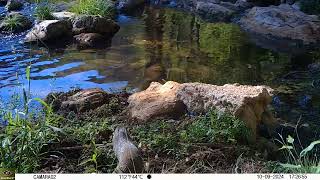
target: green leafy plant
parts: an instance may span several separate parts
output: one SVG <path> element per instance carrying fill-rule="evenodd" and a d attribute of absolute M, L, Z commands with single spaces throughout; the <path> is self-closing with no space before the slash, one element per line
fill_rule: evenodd
<path fill-rule="evenodd" d="M 15 168 L 17 172 L 30 173 L 35 171 L 39 166 L 40 159 L 44 155 L 41 150 L 51 141 L 54 141 L 57 137 L 53 127 L 51 124 L 51 117 L 52 113 L 49 108 L 45 109 L 47 113 L 43 117 L 38 119 L 42 119 L 44 120 L 33 121 L 33 114 L 29 112 L 28 106 L 32 100 L 30 96 L 30 76 L 31 66 L 28 66 L 26 70 L 26 78 L 28 81 L 28 88 L 23 88 L 23 97 L 24 107 L 23 111 L 16 109 L 13 111 L 9 110 L 5 111 L 2 115 L 2 122 L 3 129 L 0 134 L 0 140 L 1 144 L 0 153 L 0 167 L 7 168 Z M 49 106 L 42 101 L 47 107 Z M 38 102 L 40 100 L 34 99 Z"/>
<path fill-rule="evenodd" d="M 320 140 L 315 141 L 311 143 L 310 144 L 309 146 L 305 148 L 299 153 L 294 143 L 295 140 L 289 135 L 284 141 L 284 139 L 280 134 L 280 140 L 276 140 L 282 144 L 282 147 L 278 150 L 284 150 L 287 155 L 287 163 L 279 163 L 280 166 L 279 166 L 278 170 L 282 172 L 299 173 L 320 173 L 320 162 L 315 155 L 316 154 L 311 154 L 314 149 L 316 145 L 320 144 Z"/>
<path fill-rule="evenodd" d="M 77 4 L 71 8 L 71 11 L 77 13 L 77 14 L 92 15 L 96 15 L 104 17 L 113 18 L 115 14 L 115 10 L 114 3 L 110 0 L 78 0 Z"/>

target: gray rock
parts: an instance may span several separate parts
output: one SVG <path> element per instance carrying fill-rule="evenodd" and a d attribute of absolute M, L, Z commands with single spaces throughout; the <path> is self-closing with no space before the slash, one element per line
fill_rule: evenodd
<path fill-rule="evenodd" d="M 9 11 L 14 11 L 21 10 L 23 6 L 23 1 L 21 0 L 10 0 L 7 2 L 6 9 Z"/>
<path fill-rule="evenodd" d="M 32 24 L 31 20 L 26 17 L 25 16 L 21 14 L 16 12 L 11 12 L 13 13 L 9 13 L 0 24 L 0 29 L 2 32 L 17 33 L 24 31 L 30 28 L 31 28 Z M 13 26 L 12 24 L 7 21 L 11 20 L 9 21 L 14 20 L 17 25 Z"/>
<path fill-rule="evenodd" d="M 297 40 L 303 42 L 303 44 L 307 44 L 314 43 L 320 41 L 320 21 L 317 16 L 308 15 L 300 11 L 295 9 L 291 6 L 287 4 L 281 4 L 280 6 L 258 7 L 254 7 L 249 11 L 241 18 L 239 22 L 240 26 L 246 30 L 255 34 L 280 38 L 285 39 Z"/>
<path fill-rule="evenodd" d="M 113 37 L 115 33 L 117 33 L 120 28 L 121 27 L 112 20 L 107 18 L 96 16 L 84 15 L 82 16 L 77 16 L 72 19 L 72 26 L 73 26 L 72 30 L 75 35 L 83 33 L 98 33 L 106 37 L 111 38 Z"/>
<path fill-rule="evenodd" d="M 196 9 L 196 13 L 200 15 L 201 17 L 214 21 L 226 21 L 230 20 L 235 11 L 227 8 L 221 5 L 212 3 L 202 2 L 197 2 Z"/>
<path fill-rule="evenodd" d="M 76 16 L 76 14 L 71 12 L 65 11 L 61 11 L 63 12 L 53 12 L 52 15 L 55 19 L 62 20 L 69 20 Z"/>
<path fill-rule="evenodd" d="M 131 10 L 136 7 L 145 3 L 147 1 L 145 0 L 119 0 L 117 6 L 118 9 L 122 11 L 127 11 Z"/>
<path fill-rule="evenodd" d="M 40 23 L 35 25 L 33 29 L 26 35 L 25 42 L 45 41 L 46 42 L 55 41 L 61 38 L 67 37 L 71 35 L 72 33 L 72 28 L 71 24 L 67 21 L 59 20 L 45 20 Z"/>

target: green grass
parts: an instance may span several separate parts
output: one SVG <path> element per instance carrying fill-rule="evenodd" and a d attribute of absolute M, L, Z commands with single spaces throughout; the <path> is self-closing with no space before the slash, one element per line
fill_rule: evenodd
<path fill-rule="evenodd" d="M 89 15 L 95 15 L 103 17 L 111 18 L 112 19 L 114 17 L 115 13 L 115 7 L 114 3 L 110 0 L 78 0 L 78 1 L 71 9 L 71 11 L 78 14 Z"/>
<path fill-rule="evenodd" d="M 220 114 L 215 111 L 211 111 L 205 116 L 199 117 L 199 118 L 180 133 L 182 140 L 189 142 L 222 142 L 229 143 L 244 142 L 249 141 L 251 133 L 249 129 L 245 125 L 243 121 L 237 119 L 230 115 L 226 114 Z"/>
<path fill-rule="evenodd" d="M 56 122 L 56 118 L 52 118 L 53 113 L 49 107 L 41 100 L 36 98 L 31 100 L 30 95 L 30 72 L 31 66 L 28 66 L 26 70 L 26 78 L 28 81 L 28 89 L 23 88 L 23 95 L 21 96 L 23 101 L 23 109 L 19 110 L 19 109 L 12 110 L 12 109 L 7 110 L 3 109 L 1 111 L 1 116 L 2 126 L 0 134 L 0 141 L 2 145 L 0 152 L 0 167 L 5 168 L 13 168 L 22 173 L 33 172 L 39 167 L 41 157 L 45 154 L 40 151 L 51 141 L 54 141 L 57 137 L 52 124 L 54 122 Z M 34 114 L 29 110 L 29 106 L 31 101 L 38 101 L 43 104 L 47 106 L 44 113 L 38 115 L 38 119 L 34 121 Z"/>
<path fill-rule="evenodd" d="M 51 6 L 49 4 L 45 3 L 46 4 L 40 4 L 36 7 L 34 16 L 39 20 L 51 20 L 55 19 L 52 14 L 53 11 Z"/>
<path fill-rule="evenodd" d="M 82 120 L 75 118 L 67 119 L 53 112 L 51 105 L 38 98 L 31 98 L 30 90 L 31 86 L 31 79 L 30 74 L 32 66 L 28 66 L 26 70 L 26 78 L 28 81 L 28 87 L 23 89 L 22 95 L 15 95 L 8 105 L 4 105 L 2 100 L 0 110 L 0 141 L 1 145 L 0 152 L 0 168 L 13 168 L 19 173 L 31 173 L 38 172 L 45 161 L 53 154 L 57 157 L 56 153 L 62 157 L 71 156 L 68 160 L 79 162 L 73 165 L 71 172 L 102 172 L 112 172 L 116 165 L 114 156 L 112 151 L 112 147 L 108 146 L 99 147 L 94 143 L 111 143 L 111 137 L 112 133 L 111 126 L 107 118 L 94 117 L 94 122 L 88 117 Z M 72 146 L 83 146 L 83 149 L 72 151 L 71 155 L 58 149 Z M 31 104 L 35 101 L 42 105 L 43 110 L 39 112 L 31 109 Z M 108 107 L 115 108 L 118 104 L 115 100 L 111 100 Z M 114 112 L 113 108 L 106 113 Z M 75 153 L 80 156 L 73 157 Z"/>
<path fill-rule="evenodd" d="M 15 15 L 10 15 L 5 17 L 2 22 L 1 25 L 3 29 L 3 31 L 10 32 L 10 33 L 17 32 L 24 28 L 24 27 L 26 23 L 26 19 L 22 15 L 14 14 Z"/>
<path fill-rule="evenodd" d="M 230 115 L 226 114 L 219 115 L 216 111 L 211 111 L 208 115 L 199 117 L 192 119 L 192 122 L 184 125 L 179 125 L 172 122 L 168 122 L 164 120 L 157 122 L 152 123 L 134 128 L 132 132 L 136 138 L 144 146 L 155 153 L 170 155 L 177 157 L 182 157 L 186 153 L 188 148 L 190 144 L 199 143 L 246 143 L 251 134 L 250 130 L 244 125 L 243 121 L 237 119 Z"/>

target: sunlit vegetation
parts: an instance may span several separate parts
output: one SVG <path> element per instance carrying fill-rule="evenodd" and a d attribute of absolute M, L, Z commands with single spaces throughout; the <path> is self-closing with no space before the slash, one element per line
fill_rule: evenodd
<path fill-rule="evenodd" d="M 76 4 L 70 10 L 78 14 L 89 15 L 95 15 L 104 17 L 113 18 L 115 14 L 115 7 L 114 3 L 110 0 L 78 0 Z"/>
<path fill-rule="evenodd" d="M 41 3 L 36 7 L 35 11 L 35 15 L 38 20 L 50 20 L 54 19 L 53 14 L 52 16 L 53 9 L 49 3 Z"/>

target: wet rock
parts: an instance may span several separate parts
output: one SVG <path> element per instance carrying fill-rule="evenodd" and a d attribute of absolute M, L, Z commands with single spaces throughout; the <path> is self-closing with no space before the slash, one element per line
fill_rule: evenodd
<path fill-rule="evenodd" d="M 5 6 L 7 4 L 7 0 L 0 0 L 0 6 Z"/>
<path fill-rule="evenodd" d="M 17 11 L 22 9 L 23 5 L 23 1 L 21 0 L 9 0 L 6 5 L 6 9 L 9 11 Z"/>
<path fill-rule="evenodd" d="M 291 6 L 287 4 L 281 4 L 280 6 L 258 7 L 254 7 L 249 11 L 240 19 L 239 23 L 241 27 L 250 32 L 264 36 L 270 36 L 285 39 L 289 39 L 302 41 L 305 44 L 315 43 L 320 41 L 320 21 L 317 16 L 308 15 L 302 12 L 295 9 Z"/>
<path fill-rule="evenodd" d="M 144 4 L 147 1 L 145 0 L 118 0 L 117 7 L 120 11 L 129 11 L 140 5 Z"/>
<path fill-rule="evenodd" d="M 78 35 L 76 34 L 87 33 L 98 33 L 106 37 L 111 38 L 119 31 L 120 28 L 121 27 L 112 20 L 107 18 L 97 16 L 83 15 L 81 16 L 77 16 L 72 19 L 73 29 L 72 27 L 73 34 Z"/>
<path fill-rule="evenodd" d="M 70 96 L 66 96 L 61 98 L 56 98 L 59 99 L 59 102 L 55 102 L 55 110 L 69 112 L 71 111 L 76 112 L 84 112 L 92 109 L 96 109 L 96 108 L 101 106 L 107 102 L 108 98 L 108 93 L 107 93 L 101 89 L 97 88 L 92 88 L 94 89 L 88 89 L 79 91 Z M 49 94 L 46 101 L 51 102 L 50 98 L 49 100 L 50 96 Z M 62 94 L 60 95 L 64 95 L 66 94 Z"/>
<path fill-rule="evenodd" d="M 26 30 L 31 28 L 32 27 L 32 23 L 30 19 L 21 14 L 16 12 L 11 12 L 13 13 L 9 13 L 0 24 L 0 31 L 4 32 L 17 33 L 22 32 Z M 9 22 L 9 19 L 14 19 L 14 21 L 19 25 L 13 26 L 6 21 L 8 20 Z"/>
<path fill-rule="evenodd" d="M 76 42 L 77 43 L 79 48 L 97 48 L 102 47 L 100 48 L 106 47 L 110 45 L 110 41 L 100 34 L 96 33 L 81 33 L 81 34 L 74 36 L 74 38 Z"/>
<path fill-rule="evenodd" d="M 140 122 L 144 122 L 156 117 L 165 115 L 174 116 L 181 115 L 186 110 L 190 112 L 205 113 L 212 109 L 227 113 L 230 113 L 241 119 L 256 133 L 256 129 L 259 124 L 264 123 L 268 125 L 274 125 L 275 119 L 270 114 L 267 107 L 272 101 L 271 95 L 272 89 L 264 86 L 249 86 L 233 84 L 227 84 L 223 86 L 219 86 L 199 83 L 187 83 L 181 84 L 170 81 L 162 85 L 159 83 L 151 83 L 150 87 L 146 90 L 138 93 L 136 93 L 129 97 L 129 106 L 128 108 L 130 117 Z"/>
<path fill-rule="evenodd" d="M 235 6 L 242 10 L 248 9 L 254 6 L 253 5 L 253 4 L 249 2 L 246 0 L 237 0 L 235 4 Z"/>
<path fill-rule="evenodd" d="M 214 21 L 226 21 L 230 20 L 235 11 L 223 6 L 219 4 L 218 4 L 203 2 L 199 1 L 201 2 L 197 2 L 196 9 L 197 14 L 206 19 L 208 19 Z"/>
<path fill-rule="evenodd" d="M 176 96 L 177 91 L 179 90 L 180 84 L 175 82 L 170 81 L 163 85 L 156 82 L 152 82 L 148 88 L 144 91 L 136 93 L 130 96 L 128 100 L 129 105 L 128 108 L 128 112 L 131 118 L 139 123 L 149 121 L 157 117 L 172 117 L 176 118 L 182 115 L 186 112 L 186 107 Z"/>
<path fill-rule="evenodd" d="M 55 19 L 62 20 L 69 20 L 75 16 L 76 14 L 71 12 L 65 11 L 61 11 L 63 12 L 53 12 L 52 15 Z"/>
<path fill-rule="evenodd" d="M 39 41 L 48 42 L 48 43 L 56 41 L 62 38 L 69 37 L 72 33 L 72 28 L 71 24 L 67 21 L 59 20 L 45 20 L 40 23 L 35 25 L 31 31 L 26 35 L 25 42 L 35 42 Z"/>

